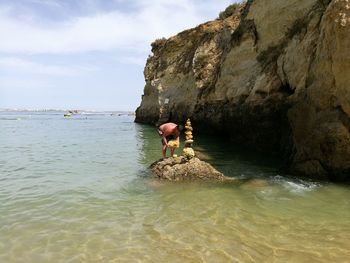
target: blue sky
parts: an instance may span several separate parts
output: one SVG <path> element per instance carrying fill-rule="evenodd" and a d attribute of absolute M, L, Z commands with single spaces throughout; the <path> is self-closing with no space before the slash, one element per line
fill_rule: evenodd
<path fill-rule="evenodd" d="M 0 0 L 0 108 L 15 108 L 40 109 L 45 108 L 101 110 L 135 110 L 140 103 L 144 85 L 143 70 L 146 59 L 150 52 L 150 43 L 158 38 L 171 36 L 181 31 L 217 17 L 218 13 L 234 1 L 229 0 L 83 0 Z"/>

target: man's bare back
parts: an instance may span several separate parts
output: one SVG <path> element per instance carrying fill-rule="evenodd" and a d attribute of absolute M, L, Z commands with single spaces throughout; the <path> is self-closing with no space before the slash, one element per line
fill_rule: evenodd
<path fill-rule="evenodd" d="M 174 140 L 179 141 L 179 138 L 180 134 L 178 125 L 174 123 L 169 122 L 159 126 L 158 131 L 159 134 L 162 138 L 162 144 L 163 146 L 162 151 L 164 159 L 166 156 L 166 151 L 168 147 L 169 149 L 168 140 Z M 170 147 L 171 152 L 171 156 L 173 156 L 175 148 Z"/>

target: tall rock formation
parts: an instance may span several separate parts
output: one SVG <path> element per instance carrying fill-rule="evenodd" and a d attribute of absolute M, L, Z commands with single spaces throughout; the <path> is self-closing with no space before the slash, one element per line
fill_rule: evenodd
<path fill-rule="evenodd" d="M 238 7 L 233 15 L 225 19 L 212 21 L 181 33 L 168 39 L 157 40 L 152 45 L 153 54 L 147 61 L 144 73 L 146 82 L 142 102 L 136 113 L 136 122 L 155 124 L 166 121 L 184 122 L 189 116 L 197 132 L 220 131 L 229 136 L 232 141 L 262 151 L 283 154 L 287 169 L 292 173 L 336 180 L 350 180 L 350 0 L 254 0 Z"/>

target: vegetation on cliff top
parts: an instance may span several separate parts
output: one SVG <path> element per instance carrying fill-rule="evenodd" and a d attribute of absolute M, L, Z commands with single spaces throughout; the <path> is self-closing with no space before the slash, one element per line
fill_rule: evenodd
<path fill-rule="evenodd" d="M 220 20 L 223 20 L 231 16 L 237 12 L 239 8 L 242 4 L 242 2 L 238 3 L 234 3 L 230 5 L 223 11 L 219 13 L 219 17 L 216 19 Z"/>
<path fill-rule="evenodd" d="M 151 42 L 152 51 L 161 47 L 164 46 L 167 40 L 164 36 L 163 38 L 156 39 L 152 44 Z"/>

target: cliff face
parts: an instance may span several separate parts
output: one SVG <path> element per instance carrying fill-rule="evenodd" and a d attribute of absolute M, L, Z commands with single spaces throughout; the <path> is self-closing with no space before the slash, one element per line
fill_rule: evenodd
<path fill-rule="evenodd" d="M 238 8 L 233 16 L 227 18 L 206 23 L 165 40 L 158 40 L 152 44 L 153 55 L 148 59 L 144 73 L 146 81 L 142 102 L 136 113 L 136 121 L 154 124 L 167 121 L 183 122 L 187 117 L 191 118 L 196 129 L 205 132 L 218 130 L 229 136 L 235 142 L 262 151 L 283 154 L 288 170 L 294 173 L 338 180 L 350 180 L 350 4 L 349 0 L 254 0 Z"/>

